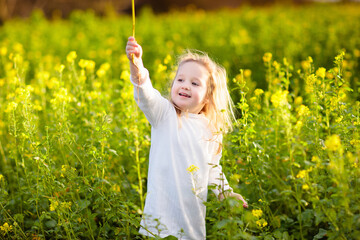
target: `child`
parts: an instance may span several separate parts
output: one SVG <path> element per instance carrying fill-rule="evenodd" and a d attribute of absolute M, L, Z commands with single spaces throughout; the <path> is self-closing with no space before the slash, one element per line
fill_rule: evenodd
<path fill-rule="evenodd" d="M 165 237 L 170 235 L 183 239 L 206 239 L 205 220 L 205 213 L 206 209 L 203 203 L 207 198 L 208 185 L 215 185 L 213 192 L 222 200 L 225 195 L 242 201 L 244 207 L 247 207 L 247 202 L 238 194 L 232 192 L 220 166 L 222 135 L 231 125 L 230 97 L 226 85 L 226 71 L 210 60 L 208 56 L 191 53 L 188 53 L 181 57 L 175 79 L 172 83 L 170 100 L 163 98 L 158 91 L 153 88 L 150 80 L 148 71 L 144 68 L 142 60 L 142 47 L 130 36 L 125 50 L 130 61 L 131 80 L 134 86 L 135 99 L 151 125 L 151 145 L 149 161 L 147 194 L 141 226 L 140 233 L 149 236 Z"/>

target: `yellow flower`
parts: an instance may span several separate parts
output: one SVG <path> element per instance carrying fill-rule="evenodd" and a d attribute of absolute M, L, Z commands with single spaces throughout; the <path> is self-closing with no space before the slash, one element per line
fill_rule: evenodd
<path fill-rule="evenodd" d="M 15 111 L 18 105 L 16 102 L 10 102 L 5 110 L 6 113 L 10 112 Z"/>
<path fill-rule="evenodd" d="M 304 184 L 302 187 L 303 190 L 308 190 L 309 188 L 308 184 Z"/>
<path fill-rule="evenodd" d="M 296 105 L 301 105 L 303 101 L 303 98 L 300 96 L 299 96 L 295 98 L 294 103 Z"/>
<path fill-rule="evenodd" d="M 158 73 L 165 71 L 167 68 L 168 67 L 160 63 L 158 66 L 157 72 L 160 72 Z"/>
<path fill-rule="evenodd" d="M 259 218 L 260 217 L 263 215 L 263 211 L 260 209 L 256 209 L 252 210 L 252 215 Z"/>
<path fill-rule="evenodd" d="M 285 90 L 286 91 L 281 91 L 281 90 L 277 92 L 271 96 L 271 101 L 276 108 L 280 106 L 284 106 L 287 102 L 287 96 L 289 92 Z"/>
<path fill-rule="evenodd" d="M 67 58 L 67 62 L 72 63 L 77 57 L 77 53 L 74 51 L 72 51 L 67 55 L 66 60 Z"/>
<path fill-rule="evenodd" d="M 300 116 L 308 116 L 310 113 L 310 111 L 308 107 L 304 105 L 299 105 L 301 106 L 297 109 L 299 117 Z"/>
<path fill-rule="evenodd" d="M 4 177 L 1 173 L 0 176 L 0 183 Z"/>
<path fill-rule="evenodd" d="M 312 157 L 311 161 L 314 162 L 318 162 L 320 160 L 318 156 L 312 156 Z"/>
<path fill-rule="evenodd" d="M 0 50 L 0 54 L 1 56 L 5 56 L 7 53 L 7 48 L 5 47 L 1 47 Z"/>
<path fill-rule="evenodd" d="M 170 63 L 171 59 L 173 58 L 168 54 L 164 60 L 164 64 L 166 64 Z"/>
<path fill-rule="evenodd" d="M 47 81 L 50 77 L 50 73 L 46 71 L 41 71 L 37 73 L 36 76 L 38 78 L 42 80 L 43 80 Z"/>
<path fill-rule="evenodd" d="M 337 118 L 334 120 L 338 123 L 342 121 L 343 117 L 344 116 L 341 116 Z"/>
<path fill-rule="evenodd" d="M 130 78 L 130 74 L 129 71 L 125 70 L 121 72 L 120 79 L 127 80 L 131 79 Z"/>
<path fill-rule="evenodd" d="M 265 53 L 263 57 L 263 61 L 266 63 L 271 61 L 272 57 L 272 53 L 266 52 L 268 53 Z"/>
<path fill-rule="evenodd" d="M 13 230 L 13 226 L 8 224 L 9 223 L 4 223 L 1 227 L 0 225 L 0 230 L 4 232 L 4 234 L 8 234 L 7 233 L 12 231 Z"/>
<path fill-rule="evenodd" d="M 55 66 L 55 70 L 61 73 L 62 73 L 65 68 L 66 67 L 62 64 L 57 65 Z"/>
<path fill-rule="evenodd" d="M 95 67 L 95 62 L 91 60 L 87 60 L 81 59 L 80 60 L 78 64 L 82 69 L 86 68 L 86 70 L 91 71 L 93 71 Z"/>
<path fill-rule="evenodd" d="M 305 178 L 307 171 L 306 170 L 303 170 L 299 171 L 299 172 L 296 176 L 296 178 Z"/>
<path fill-rule="evenodd" d="M 102 84 L 100 83 L 102 82 L 94 82 L 93 85 L 95 88 L 100 88 Z"/>
<path fill-rule="evenodd" d="M 255 89 L 254 93 L 257 97 L 258 96 L 264 93 L 265 92 L 261 89 Z"/>
<path fill-rule="evenodd" d="M 104 76 L 105 76 L 106 72 L 104 69 L 100 68 L 96 71 L 96 75 L 100 78 Z"/>
<path fill-rule="evenodd" d="M 188 167 L 187 170 L 189 173 L 193 173 L 197 171 L 199 168 L 196 166 L 194 165 L 192 165 Z"/>
<path fill-rule="evenodd" d="M 250 77 L 252 73 L 250 69 L 245 69 L 244 72 L 244 77 Z"/>
<path fill-rule="evenodd" d="M 61 205 L 62 208 L 66 210 L 70 210 L 70 209 L 72 205 L 72 203 L 70 202 L 62 202 Z"/>
<path fill-rule="evenodd" d="M 351 145 L 359 145 L 360 144 L 360 140 L 356 139 L 352 139 L 350 142 Z"/>
<path fill-rule="evenodd" d="M 99 78 L 103 77 L 110 68 L 110 64 L 106 62 L 107 63 L 103 63 L 100 67 L 96 73 Z"/>
<path fill-rule="evenodd" d="M 263 227 L 267 226 L 268 224 L 265 219 L 259 219 L 261 220 L 257 220 L 256 223 L 258 226 L 262 228 Z"/>
<path fill-rule="evenodd" d="M 316 71 L 316 75 L 321 78 L 324 79 L 326 74 L 326 69 L 322 67 L 321 67 Z"/>
<path fill-rule="evenodd" d="M 0 87 L 2 87 L 5 83 L 5 79 L 1 78 L 0 79 Z"/>
<path fill-rule="evenodd" d="M 339 136 L 335 134 L 330 136 L 326 139 L 325 144 L 326 148 L 330 150 L 331 151 L 336 151 L 341 148 L 341 141 Z"/>
<path fill-rule="evenodd" d="M 274 60 L 273 65 L 276 70 L 279 70 L 280 69 L 280 65 L 276 60 L 275 62 Z"/>
<path fill-rule="evenodd" d="M 50 89 L 57 89 L 60 85 L 60 83 L 56 77 L 52 77 L 50 80 L 45 82 L 46 86 Z"/>
<path fill-rule="evenodd" d="M 54 200 L 50 200 L 51 202 L 50 207 L 50 211 L 55 211 L 58 206 L 59 206 L 59 202 L 55 200 L 54 202 Z"/>
<path fill-rule="evenodd" d="M 305 81 L 306 83 L 306 87 L 305 89 L 307 93 L 308 91 L 308 93 L 313 91 L 314 89 L 314 85 L 316 81 L 316 76 L 313 74 L 312 74 L 308 76 Z"/>

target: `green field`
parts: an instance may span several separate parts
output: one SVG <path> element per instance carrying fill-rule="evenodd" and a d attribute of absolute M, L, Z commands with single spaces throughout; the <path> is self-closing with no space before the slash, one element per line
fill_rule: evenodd
<path fill-rule="evenodd" d="M 190 9 L 186 11 L 155 15 L 148 9 L 141 11 L 136 18 L 136 39 L 143 46 L 145 66 L 149 69 L 153 85 L 165 95 L 169 94 L 169 85 L 176 69 L 176 56 L 187 48 L 205 51 L 227 69 L 231 95 L 237 108 L 237 121 L 234 125 L 234 131 L 225 136 L 222 163 L 224 171 L 234 191 L 241 193 L 249 203 L 249 209 L 244 209 L 233 198 L 219 202 L 211 192 L 207 205 L 207 239 L 360 239 L 360 171 L 359 167 L 360 149 L 360 5 L 340 5 L 276 6 L 265 8 L 243 7 L 239 9 L 208 12 Z M 0 27 L 0 239 L 143 239 L 137 232 L 146 195 L 147 161 L 150 143 L 150 125 L 135 104 L 132 86 L 129 79 L 129 65 L 125 52 L 125 44 L 132 31 L 131 17 L 109 12 L 106 16 L 98 17 L 92 11 L 74 13 L 67 19 L 45 19 L 41 12 L 36 12 L 28 19 L 12 19 Z"/>

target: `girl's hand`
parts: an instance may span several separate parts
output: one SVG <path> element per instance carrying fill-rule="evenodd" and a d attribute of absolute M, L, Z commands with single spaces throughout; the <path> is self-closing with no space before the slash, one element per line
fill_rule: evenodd
<path fill-rule="evenodd" d="M 142 55 L 142 49 L 140 45 L 136 42 L 135 38 L 131 36 L 131 37 L 128 38 L 128 40 L 126 48 L 126 53 L 129 60 L 132 61 L 133 58 L 138 60 L 143 60 L 141 59 Z"/>
<path fill-rule="evenodd" d="M 129 37 L 128 40 L 126 47 L 126 54 L 130 62 L 130 72 L 134 79 L 140 79 L 141 77 L 140 75 L 143 68 L 142 55 L 143 53 L 142 48 L 136 41 L 134 37 Z"/>
<path fill-rule="evenodd" d="M 242 201 L 243 205 L 244 208 L 248 208 L 248 204 L 243 197 L 239 194 L 231 192 L 227 192 L 226 191 L 225 196 L 223 195 L 225 194 L 220 193 L 219 198 L 221 200 L 223 200 L 225 197 L 226 196 L 227 197 L 232 197 L 238 200 Z"/>

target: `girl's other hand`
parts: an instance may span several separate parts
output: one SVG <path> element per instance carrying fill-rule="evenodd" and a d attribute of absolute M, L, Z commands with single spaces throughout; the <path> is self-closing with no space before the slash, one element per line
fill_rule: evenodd
<path fill-rule="evenodd" d="M 242 201 L 243 205 L 244 208 L 248 208 L 248 203 L 246 201 L 240 194 L 232 192 L 226 192 L 225 195 L 221 193 L 219 196 L 219 199 L 222 200 L 226 197 L 224 196 L 228 197 L 232 197 L 238 200 Z"/>

